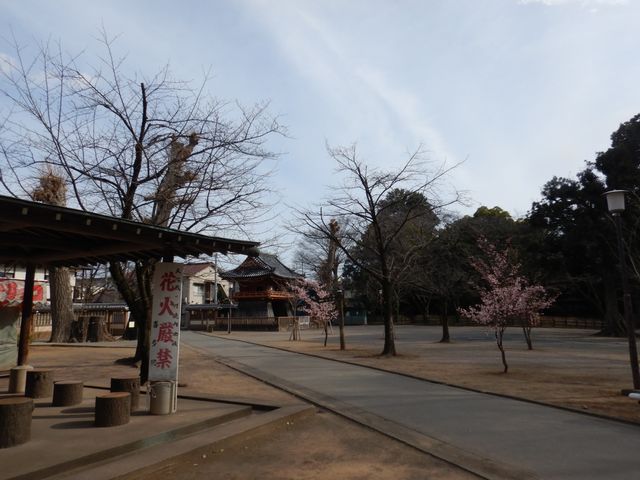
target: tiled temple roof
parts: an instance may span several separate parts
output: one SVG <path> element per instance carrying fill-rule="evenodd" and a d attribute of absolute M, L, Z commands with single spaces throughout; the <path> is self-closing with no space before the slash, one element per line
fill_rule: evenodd
<path fill-rule="evenodd" d="M 255 257 L 247 257 L 240 266 L 232 270 L 221 273 L 221 277 L 225 279 L 234 280 L 246 278 L 255 278 L 265 276 L 273 276 L 285 279 L 293 279 L 302 278 L 303 276 L 289 268 L 280 261 L 277 256 L 265 253 L 261 253 Z"/>

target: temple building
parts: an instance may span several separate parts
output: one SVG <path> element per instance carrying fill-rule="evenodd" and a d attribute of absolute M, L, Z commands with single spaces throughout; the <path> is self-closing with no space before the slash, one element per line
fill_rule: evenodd
<path fill-rule="evenodd" d="M 234 269 L 221 274 L 222 278 L 232 283 L 231 299 L 237 303 L 237 308 L 231 316 L 236 317 L 270 319 L 274 321 L 279 317 L 289 317 L 293 315 L 292 307 L 290 302 L 291 296 L 287 289 L 288 283 L 304 277 L 283 264 L 275 255 L 261 253 L 257 256 L 247 257 L 241 265 Z"/>

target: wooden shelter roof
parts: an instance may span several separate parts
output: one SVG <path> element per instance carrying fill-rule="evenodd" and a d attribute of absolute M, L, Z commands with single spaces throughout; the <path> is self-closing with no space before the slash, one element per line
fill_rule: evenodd
<path fill-rule="evenodd" d="M 59 207 L 0 195 L 0 264 L 30 264 L 56 266 L 75 266 L 122 261 L 132 261 L 175 256 L 184 258 L 190 255 L 211 254 L 215 252 L 257 255 L 259 242 L 235 240 L 192 233 L 140 223 L 74 209 Z"/>

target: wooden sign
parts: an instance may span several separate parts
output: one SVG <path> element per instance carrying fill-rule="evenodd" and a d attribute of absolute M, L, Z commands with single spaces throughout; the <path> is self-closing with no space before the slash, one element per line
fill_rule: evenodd
<path fill-rule="evenodd" d="M 182 264 L 163 262 L 156 265 L 153 278 L 152 291 L 153 296 L 150 341 L 149 376 L 150 381 L 177 381 L 179 350 L 180 320 L 181 308 Z"/>

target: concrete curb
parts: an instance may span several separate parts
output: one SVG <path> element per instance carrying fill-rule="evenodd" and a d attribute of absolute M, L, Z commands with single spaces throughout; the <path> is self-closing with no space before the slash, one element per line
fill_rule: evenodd
<path fill-rule="evenodd" d="M 130 348 L 135 349 L 136 346 L 135 341 L 126 341 L 129 342 L 134 342 L 129 345 L 117 344 L 121 341 L 108 342 L 109 344 L 106 342 L 87 342 L 61 343 L 57 343 L 41 342 L 39 341 L 30 343 L 30 346 L 39 347 L 45 346 L 54 347 L 69 347 L 74 348 L 78 347 L 99 348 L 123 348 L 121 349 Z"/>
<path fill-rule="evenodd" d="M 488 391 L 441 381 L 378 367 L 366 365 L 351 361 L 332 358 L 317 354 L 292 350 L 281 347 L 273 346 L 247 340 L 223 337 L 202 332 L 193 332 L 206 336 L 211 336 L 225 340 L 230 340 L 273 349 L 285 352 L 298 354 L 344 364 L 366 368 L 377 371 L 394 374 L 413 379 L 450 387 L 472 392 L 493 396 L 506 399 L 515 400 L 583 415 L 633 426 L 640 427 L 640 420 L 637 422 L 630 420 L 619 418 L 559 405 L 547 403 L 542 401 Z"/>
<path fill-rule="evenodd" d="M 197 392 L 199 393 L 183 394 L 178 394 L 178 398 L 193 400 L 206 401 L 251 407 L 252 409 L 260 411 L 269 411 L 284 407 L 285 406 L 290 406 L 293 404 L 285 404 L 260 400 L 252 398 L 221 395 L 214 395 Z M 84 387 L 102 390 L 110 390 L 110 387 L 104 384 L 98 385 L 99 384 L 86 383 Z M 148 394 L 146 388 L 141 388 L 140 394 L 144 395 Z"/>

